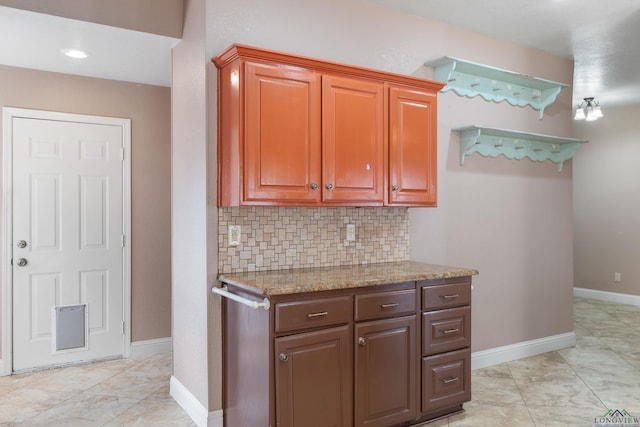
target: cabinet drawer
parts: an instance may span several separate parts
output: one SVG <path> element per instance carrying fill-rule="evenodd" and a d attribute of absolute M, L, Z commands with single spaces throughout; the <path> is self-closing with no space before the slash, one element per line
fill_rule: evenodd
<path fill-rule="evenodd" d="M 456 308 L 422 313 L 422 349 L 423 355 L 428 355 L 468 347 L 470 344 L 470 335 L 471 330 L 470 325 L 470 306 Z"/>
<path fill-rule="evenodd" d="M 358 321 L 389 317 L 415 313 L 415 289 L 408 289 L 410 290 L 393 291 L 359 295 L 355 296 L 355 320 Z"/>
<path fill-rule="evenodd" d="M 470 363 L 470 349 L 466 349 L 448 353 L 422 358 L 422 399 L 421 408 L 423 413 L 430 412 L 434 410 L 463 403 L 471 400 L 470 378 L 471 374 Z"/>
<path fill-rule="evenodd" d="M 351 296 L 338 297 L 280 303 L 275 305 L 275 333 L 299 330 L 345 323 L 350 322 L 352 317 L 352 300 Z"/>
<path fill-rule="evenodd" d="M 471 282 L 461 282 L 459 283 L 455 283 L 430 286 L 426 286 L 422 288 L 422 310 L 435 310 L 445 308 L 467 305 L 469 305 L 471 301 Z"/>

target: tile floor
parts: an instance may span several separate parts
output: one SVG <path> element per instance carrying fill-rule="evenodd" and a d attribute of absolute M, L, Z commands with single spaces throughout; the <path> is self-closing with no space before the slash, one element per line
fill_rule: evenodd
<path fill-rule="evenodd" d="M 609 409 L 625 409 L 633 415 L 640 415 L 640 307 L 576 298 L 574 302 L 574 314 L 578 346 L 473 371 L 472 384 L 473 401 L 465 404 L 465 412 L 426 425 L 430 427 L 459 426 L 490 427 L 595 426 L 595 418 L 604 414 Z M 171 373 L 171 354 L 167 353 L 143 359 L 127 359 L 0 378 L 0 426 L 62 426 L 66 427 L 115 426 L 173 426 L 196 427 L 170 396 L 168 384 Z"/>
<path fill-rule="evenodd" d="M 124 359 L 66 368 L 43 371 L 27 374 L 0 377 L 0 426 L 90 427 L 95 426 L 171 426 L 195 427 L 188 415 L 181 409 L 169 395 L 169 381 L 172 371 L 171 352 L 142 359 Z"/>
<path fill-rule="evenodd" d="M 576 348 L 569 348 L 473 371 L 472 376 L 472 401 L 464 405 L 466 412 L 427 424 L 428 427 L 461 426 L 566 427 L 571 426 L 596 427 L 596 418 L 606 413 L 608 409 L 625 409 L 634 416 L 640 416 L 640 307 L 580 298 L 574 298 L 574 326 L 577 337 Z"/>

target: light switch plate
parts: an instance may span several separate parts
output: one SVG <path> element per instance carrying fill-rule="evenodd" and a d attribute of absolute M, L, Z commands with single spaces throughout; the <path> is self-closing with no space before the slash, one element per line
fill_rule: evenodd
<path fill-rule="evenodd" d="M 239 246 L 241 241 L 241 227 L 238 225 L 230 225 L 228 228 L 228 236 L 229 246 Z"/>

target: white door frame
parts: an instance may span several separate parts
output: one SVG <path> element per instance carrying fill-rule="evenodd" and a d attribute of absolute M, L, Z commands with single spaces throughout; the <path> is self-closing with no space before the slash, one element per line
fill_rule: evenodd
<path fill-rule="evenodd" d="M 12 118 L 25 118 L 97 124 L 121 126 L 124 146 L 123 179 L 123 221 L 125 240 L 123 255 L 123 311 L 125 326 L 123 349 L 123 355 L 126 359 L 130 355 L 131 341 L 131 198 L 131 123 L 130 119 L 95 116 L 8 107 L 2 107 L 2 194 L 1 198 L 2 208 L 2 217 L 0 221 L 2 237 L 0 261 L 0 271 L 2 283 L 2 327 L 1 342 L 2 350 L 0 364 L 0 376 L 12 374 L 13 339 L 13 306 L 12 302 L 13 290 L 12 266 L 11 261 L 13 249 L 12 183 Z"/>

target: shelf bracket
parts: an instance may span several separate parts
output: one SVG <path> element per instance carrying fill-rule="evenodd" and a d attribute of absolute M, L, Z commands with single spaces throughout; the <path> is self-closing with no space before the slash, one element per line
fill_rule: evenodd
<path fill-rule="evenodd" d="M 477 152 L 482 156 L 495 158 L 501 154 L 509 159 L 521 159 L 526 157 L 535 161 L 543 161 L 548 159 L 558 164 L 558 172 L 562 171 L 563 162 L 571 158 L 575 153 L 580 145 L 589 141 L 567 138 L 495 128 L 474 126 L 452 129 L 452 131 L 460 133 L 460 164 L 464 165 L 464 157 Z"/>

